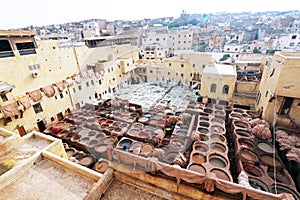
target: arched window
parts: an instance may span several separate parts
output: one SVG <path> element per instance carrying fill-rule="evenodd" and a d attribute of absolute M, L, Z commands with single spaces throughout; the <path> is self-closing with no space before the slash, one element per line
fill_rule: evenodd
<path fill-rule="evenodd" d="M 228 85 L 224 85 L 223 88 L 222 93 L 224 94 L 228 94 L 229 88 L 229 86 Z"/>
<path fill-rule="evenodd" d="M 217 85 L 213 83 L 212 85 L 211 83 L 210 92 L 211 92 L 215 93 L 216 91 Z"/>

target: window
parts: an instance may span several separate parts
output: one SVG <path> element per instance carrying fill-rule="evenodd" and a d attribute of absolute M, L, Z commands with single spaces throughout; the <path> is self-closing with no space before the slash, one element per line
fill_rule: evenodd
<path fill-rule="evenodd" d="M 212 85 L 211 83 L 210 92 L 211 92 L 215 93 L 216 91 L 217 85 L 213 83 Z"/>
<path fill-rule="evenodd" d="M 36 103 L 38 104 L 34 104 L 33 107 L 34 110 L 36 114 L 41 113 L 39 112 L 43 112 L 43 110 L 40 103 Z"/>
<path fill-rule="evenodd" d="M 223 88 L 222 93 L 224 94 L 228 94 L 229 90 L 229 86 L 228 85 L 224 85 Z"/>
<path fill-rule="evenodd" d="M 21 43 L 16 43 L 16 46 L 19 51 L 20 55 L 36 54 L 34 53 L 36 53 L 35 48 L 35 46 L 33 42 L 23 42 Z"/>
<path fill-rule="evenodd" d="M 190 73 L 190 77 L 194 76 L 193 75 L 193 73 Z"/>
<path fill-rule="evenodd" d="M 94 81 L 92 80 L 91 79 L 91 84 L 94 85 Z"/>
<path fill-rule="evenodd" d="M 99 81 L 99 85 L 103 84 L 102 83 L 100 79 Z"/>
<path fill-rule="evenodd" d="M 181 64 L 182 69 L 184 66 L 184 64 Z"/>
<path fill-rule="evenodd" d="M 76 89 L 74 87 L 73 89 L 73 93 L 76 93 Z"/>
<path fill-rule="evenodd" d="M 78 89 L 79 91 L 83 89 L 82 88 L 81 85 L 78 85 Z"/>
<path fill-rule="evenodd" d="M 129 67 L 129 63 L 127 63 L 127 67 Z"/>
<path fill-rule="evenodd" d="M 268 89 L 265 94 L 265 97 L 269 96 L 268 95 Z"/>
<path fill-rule="evenodd" d="M 168 72 L 168 75 L 170 75 L 170 72 Z"/>
<path fill-rule="evenodd" d="M 292 39 L 296 39 L 297 37 L 297 35 L 294 35 L 290 38 Z"/>
<path fill-rule="evenodd" d="M 171 63 L 169 63 L 169 67 L 171 67 Z"/>
<path fill-rule="evenodd" d="M 60 93 L 60 98 L 63 98 L 63 93 Z"/>
<path fill-rule="evenodd" d="M 89 82 L 86 82 L 86 86 L 89 87 Z"/>
<path fill-rule="evenodd" d="M 275 70 L 275 69 L 274 67 L 270 75 L 271 78 L 274 74 Z"/>
<path fill-rule="evenodd" d="M 176 76 L 178 76 L 178 73 L 176 73 Z"/>
<path fill-rule="evenodd" d="M 11 46 L 8 40 L 0 40 L 0 58 L 7 57 L 11 57 L 15 55 L 13 54 Z"/>
<path fill-rule="evenodd" d="M 2 93 L 4 94 L 1 94 L 1 98 L 3 102 L 9 101 L 8 100 L 8 99 L 6 95 L 7 94 Z"/>
<path fill-rule="evenodd" d="M 153 73 L 153 70 L 150 70 L 150 73 Z"/>
<path fill-rule="evenodd" d="M 156 41 L 159 41 L 159 38 L 156 38 Z"/>
<path fill-rule="evenodd" d="M 192 67 L 195 67 L 195 64 L 193 64 Z"/>

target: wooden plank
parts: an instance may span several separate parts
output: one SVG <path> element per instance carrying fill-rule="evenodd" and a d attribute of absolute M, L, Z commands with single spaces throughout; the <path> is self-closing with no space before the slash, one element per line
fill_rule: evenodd
<path fill-rule="evenodd" d="M 193 199 L 206 199 L 217 200 L 226 199 L 225 197 L 221 197 L 215 194 L 213 195 L 202 191 L 198 188 L 194 187 L 181 183 L 177 189 L 176 181 L 156 176 L 150 175 L 142 171 L 137 170 L 133 170 L 121 165 L 116 163 L 112 163 L 113 167 L 118 171 L 114 173 L 116 179 L 139 188 L 146 190 L 151 193 L 153 193 L 164 198 L 171 199 L 185 199 L 182 197 L 187 197 Z"/>
<path fill-rule="evenodd" d="M 65 167 L 75 172 L 80 174 L 85 177 L 90 179 L 96 182 L 101 178 L 102 174 L 99 173 L 95 171 L 80 165 L 72 162 L 66 159 L 60 157 L 50 152 L 46 151 L 42 151 L 42 156 L 47 159 L 52 161 Z"/>
<path fill-rule="evenodd" d="M 94 184 L 92 188 L 88 193 L 84 199 L 85 200 L 95 200 L 100 199 L 103 193 L 107 188 L 109 186 L 113 179 L 114 171 L 112 168 L 108 168 L 101 178 Z"/>

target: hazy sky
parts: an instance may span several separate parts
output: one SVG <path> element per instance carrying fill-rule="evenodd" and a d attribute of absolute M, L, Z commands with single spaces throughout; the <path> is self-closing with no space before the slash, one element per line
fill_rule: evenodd
<path fill-rule="evenodd" d="M 300 10 L 300 5 L 299 0 L 143 0 L 83 0 L 81 1 L 75 0 L 6 0 L 1 2 L 1 7 L 0 16 L 1 20 L 0 25 L 0 29 L 19 28 L 32 25 L 46 25 L 77 21 L 94 18 L 105 19 L 111 21 L 119 19 L 128 20 L 141 19 L 146 18 L 173 17 L 177 18 L 184 9 L 188 14 L 201 13 L 214 13 L 219 11 L 238 12 L 248 11 L 251 12 L 277 10 L 281 11 L 290 10 Z"/>

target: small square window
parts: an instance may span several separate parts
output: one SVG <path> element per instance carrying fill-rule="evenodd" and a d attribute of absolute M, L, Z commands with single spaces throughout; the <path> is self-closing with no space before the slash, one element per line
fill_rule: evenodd
<path fill-rule="evenodd" d="M 86 86 L 89 87 L 89 82 L 86 82 Z"/>
<path fill-rule="evenodd" d="M 9 101 L 8 100 L 8 99 L 6 95 L 7 94 L 2 93 L 4 94 L 1 94 L 1 98 L 3 102 Z"/>
<path fill-rule="evenodd" d="M 81 85 L 78 85 L 78 90 L 82 90 L 82 89 Z"/>
<path fill-rule="evenodd" d="M 63 98 L 63 93 L 60 93 L 60 98 Z"/>
<path fill-rule="evenodd" d="M 34 110 L 36 114 L 41 113 L 39 112 L 43 112 L 43 110 L 40 103 L 36 103 L 38 104 L 34 104 L 33 107 Z"/>
<path fill-rule="evenodd" d="M 91 84 L 94 85 L 94 80 L 91 80 Z"/>
<path fill-rule="evenodd" d="M 76 89 L 74 87 L 73 89 L 73 93 L 76 93 Z"/>

